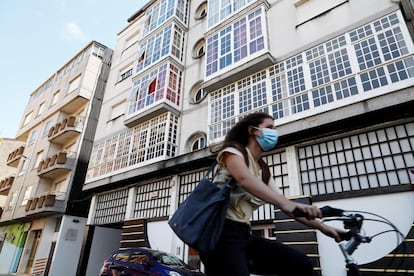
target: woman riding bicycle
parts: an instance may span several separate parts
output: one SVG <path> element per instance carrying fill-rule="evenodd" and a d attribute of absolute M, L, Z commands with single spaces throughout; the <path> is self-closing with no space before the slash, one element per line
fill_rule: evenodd
<path fill-rule="evenodd" d="M 274 128 L 274 119 L 266 113 L 259 112 L 248 115 L 241 120 L 228 132 L 218 154 L 217 158 L 219 165 L 215 180 L 216 183 L 224 183 L 233 176 L 238 185 L 231 191 L 230 203 L 226 216 L 226 220 L 223 232 L 217 247 L 210 254 L 201 254 L 201 258 L 205 266 L 205 272 L 207 276 L 247 276 L 251 273 L 265 275 L 298 275 L 302 276 L 313 275 L 313 269 L 310 259 L 305 255 L 279 242 L 251 235 L 250 218 L 254 210 L 266 202 L 275 205 L 292 218 L 294 209 L 304 212 L 307 216 L 295 219 L 309 226 L 320 230 L 337 241 L 341 241 L 339 235 L 343 231 L 324 224 L 314 219 L 323 216 L 316 206 L 302 204 L 291 201 L 278 192 L 272 177 L 265 176 L 270 171 L 261 159 L 263 152 L 272 150 L 276 146 L 278 139 L 277 132 Z"/>

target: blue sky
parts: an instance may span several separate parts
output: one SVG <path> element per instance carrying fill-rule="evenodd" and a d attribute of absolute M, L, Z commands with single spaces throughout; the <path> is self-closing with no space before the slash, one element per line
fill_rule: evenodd
<path fill-rule="evenodd" d="M 117 1 L 111 0 L 0 0 L 0 53 L 1 57 L 0 68 L 0 137 L 14 138 L 30 94 L 48 78 L 91 41 L 95 40 L 113 49 L 117 39 L 117 33 L 127 26 L 127 19 L 146 4 L 149 0 L 121 0 Z"/>

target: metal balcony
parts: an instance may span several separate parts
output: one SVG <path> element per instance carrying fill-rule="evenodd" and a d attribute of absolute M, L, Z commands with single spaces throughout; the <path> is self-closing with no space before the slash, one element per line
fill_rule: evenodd
<path fill-rule="evenodd" d="M 24 146 L 21 146 L 9 154 L 7 160 L 6 164 L 9 166 L 13 167 L 17 167 L 21 158 L 23 157 L 23 153 L 25 148 Z"/>
<path fill-rule="evenodd" d="M 0 181 L 0 195 L 4 195 L 7 196 L 12 185 L 14 181 L 15 176 L 10 176 Z"/>
<path fill-rule="evenodd" d="M 70 116 L 59 122 L 51 127 L 48 134 L 48 140 L 53 143 L 62 145 L 79 136 L 82 130 L 83 126 L 84 118 L 80 117 Z"/>
<path fill-rule="evenodd" d="M 65 209 L 65 194 L 61 193 L 57 194 L 53 193 L 54 194 L 47 194 L 32 198 L 28 200 L 25 207 L 26 215 L 43 215 L 46 213 L 63 213 Z"/>
<path fill-rule="evenodd" d="M 48 178 L 54 179 L 61 176 L 66 174 L 73 170 L 75 162 L 76 154 L 75 152 L 60 152 L 53 155 L 41 161 L 38 166 L 37 171 L 38 176 Z"/>

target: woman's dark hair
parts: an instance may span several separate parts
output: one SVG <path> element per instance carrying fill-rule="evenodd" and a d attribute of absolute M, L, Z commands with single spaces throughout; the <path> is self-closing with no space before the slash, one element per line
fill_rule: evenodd
<path fill-rule="evenodd" d="M 262 112 L 256 112 L 247 115 L 243 118 L 230 129 L 227 134 L 223 143 L 218 150 L 218 151 L 227 147 L 235 147 L 239 149 L 244 151 L 244 148 L 248 145 L 249 133 L 248 128 L 251 126 L 259 126 L 264 120 L 269 118 L 273 120 L 272 116 L 266 113 Z"/>

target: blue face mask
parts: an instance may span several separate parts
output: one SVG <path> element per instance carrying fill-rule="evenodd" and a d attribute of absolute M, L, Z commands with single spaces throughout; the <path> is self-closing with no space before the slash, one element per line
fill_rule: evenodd
<path fill-rule="evenodd" d="M 257 141 L 263 150 L 264 151 L 269 151 L 273 149 L 276 145 L 278 141 L 278 133 L 276 129 L 253 127 L 262 131 L 262 135 L 257 137 L 256 136 Z"/>

